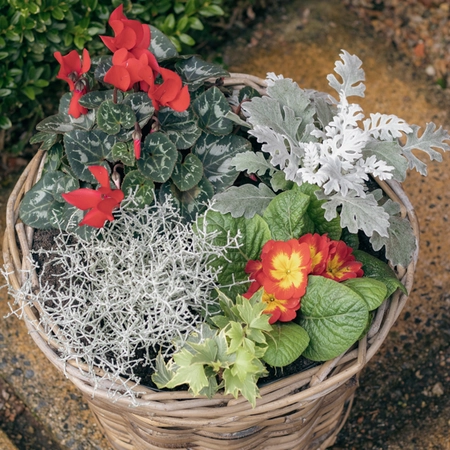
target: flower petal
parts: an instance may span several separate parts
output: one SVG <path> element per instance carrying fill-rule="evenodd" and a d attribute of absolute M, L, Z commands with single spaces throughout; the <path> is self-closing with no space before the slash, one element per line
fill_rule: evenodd
<path fill-rule="evenodd" d="M 97 191 L 92 189 L 86 188 L 81 188 L 67 193 L 63 193 L 62 196 L 65 201 L 81 210 L 86 210 L 95 207 L 101 200 L 101 194 Z"/>
<path fill-rule="evenodd" d="M 110 189 L 109 174 L 106 168 L 102 166 L 98 165 L 91 165 L 93 166 L 88 166 L 88 169 L 91 173 L 96 179 L 102 187 Z"/>
<path fill-rule="evenodd" d="M 178 112 L 182 112 L 186 110 L 189 106 L 190 104 L 190 95 L 187 84 L 181 90 L 178 95 L 174 100 L 169 102 L 168 105 L 169 107 Z"/>
<path fill-rule="evenodd" d="M 87 213 L 83 219 L 79 224 L 79 226 L 86 225 L 88 225 L 97 228 L 101 228 L 103 227 L 106 220 L 108 220 L 106 215 L 101 211 L 96 208 L 93 208 Z"/>
<path fill-rule="evenodd" d="M 117 88 L 124 92 L 129 90 L 131 86 L 131 78 L 126 68 L 119 66 L 112 66 L 105 75 L 104 80 L 107 83 L 111 84 Z"/>

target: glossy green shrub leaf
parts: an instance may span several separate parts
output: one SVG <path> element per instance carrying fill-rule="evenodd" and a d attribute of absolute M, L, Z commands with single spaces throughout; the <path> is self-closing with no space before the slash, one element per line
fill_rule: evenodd
<path fill-rule="evenodd" d="M 156 132 L 147 136 L 142 147 L 142 152 L 141 157 L 137 162 L 137 166 L 140 172 L 146 177 L 154 182 L 163 183 L 169 179 L 177 162 L 178 152 L 175 145 L 167 136 L 160 132 Z"/>
<path fill-rule="evenodd" d="M 117 104 L 110 100 L 107 100 L 100 105 L 97 112 L 97 119 L 98 127 L 105 132 L 111 135 L 118 134 L 121 128 L 128 129 L 133 128 L 136 121 L 136 117 L 130 106 L 123 104 Z"/>
<path fill-rule="evenodd" d="M 303 183 L 300 187 L 296 183 L 293 189 L 310 196 L 310 201 L 307 212 L 314 225 L 314 231 L 320 234 L 328 234 L 329 237 L 334 240 L 340 240 L 342 232 L 342 229 L 340 225 L 340 218 L 338 216 L 330 220 L 325 220 L 325 210 L 321 207 L 327 201 L 318 199 L 315 194 L 315 192 L 321 189 L 318 186 L 307 183 Z"/>
<path fill-rule="evenodd" d="M 198 124 L 205 132 L 217 135 L 226 135 L 231 133 L 233 128 L 233 124 L 231 120 L 225 118 L 226 114 L 231 110 L 227 100 L 218 88 L 214 87 L 205 92 L 195 99 L 192 105 L 194 111 L 197 115 L 199 119 Z"/>
<path fill-rule="evenodd" d="M 183 162 L 176 162 L 171 178 L 176 187 L 181 191 L 186 191 L 191 189 L 199 183 L 203 176 L 203 167 L 202 163 L 198 157 L 190 152 L 185 158 Z"/>
<path fill-rule="evenodd" d="M 218 275 L 218 282 L 223 286 L 232 286 L 232 288 L 223 289 L 226 294 L 233 297 L 238 294 L 244 293 L 248 287 L 247 283 L 238 284 L 238 282 L 248 281 L 248 275 L 245 271 L 245 266 L 249 260 L 255 260 L 260 258 L 260 253 L 263 246 L 271 237 L 270 231 L 267 224 L 260 216 L 256 215 L 250 219 L 243 218 L 243 217 L 235 219 L 229 214 L 224 214 L 214 211 L 208 211 L 205 217 L 200 220 L 200 227 L 205 220 L 207 225 L 207 230 L 218 232 L 217 236 L 214 240 L 215 245 L 223 245 L 227 240 L 227 236 L 235 237 L 239 235 L 238 241 L 241 247 L 234 249 L 229 249 L 224 257 L 215 259 L 210 263 L 214 267 L 221 267 L 222 269 Z"/>

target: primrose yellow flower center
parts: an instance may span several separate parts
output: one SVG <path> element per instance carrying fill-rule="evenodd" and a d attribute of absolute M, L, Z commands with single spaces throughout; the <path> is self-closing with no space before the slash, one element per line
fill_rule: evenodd
<path fill-rule="evenodd" d="M 262 296 L 262 301 L 267 304 L 267 308 L 265 309 L 265 313 L 269 313 L 275 310 L 276 309 L 281 309 L 279 310 L 284 311 L 287 309 L 285 305 L 285 301 L 283 300 L 279 300 L 272 294 L 270 294 L 264 291 L 263 295 Z"/>
<path fill-rule="evenodd" d="M 279 281 L 279 286 L 284 289 L 286 289 L 293 285 L 293 286 L 297 287 L 302 284 L 304 278 L 303 257 L 299 252 L 294 252 L 290 255 L 281 252 L 274 255 L 271 264 L 272 268 L 270 271 L 270 276 Z"/>

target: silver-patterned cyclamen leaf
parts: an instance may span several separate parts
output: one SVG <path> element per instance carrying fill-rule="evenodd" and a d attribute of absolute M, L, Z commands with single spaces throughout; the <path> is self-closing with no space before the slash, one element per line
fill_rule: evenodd
<path fill-rule="evenodd" d="M 206 132 L 216 135 L 226 135 L 232 132 L 233 126 L 233 122 L 226 118 L 226 115 L 231 109 L 225 97 L 218 88 L 213 87 L 202 94 L 194 100 L 192 106 L 199 119 L 199 126 Z"/>
<path fill-rule="evenodd" d="M 231 75 L 222 67 L 215 64 L 204 61 L 197 56 L 193 56 L 190 58 L 178 61 L 175 67 L 177 71 L 187 83 L 191 91 L 198 89 L 199 87 L 203 85 L 205 80 L 212 78 L 228 77 Z"/>
<path fill-rule="evenodd" d="M 199 157 L 203 164 L 204 170 L 204 174 L 213 185 L 217 194 L 233 184 L 239 173 L 239 169 L 232 168 L 231 163 L 233 157 L 251 149 L 251 145 L 249 141 L 242 137 L 234 135 L 224 136 L 220 137 L 204 133 L 198 140 L 193 149 L 193 153 Z"/>
<path fill-rule="evenodd" d="M 201 134 L 201 130 L 198 126 L 196 117 L 191 108 L 185 111 L 181 112 L 174 111 L 168 108 L 164 108 L 159 111 L 158 117 L 161 127 L 161 129 L 171 140 L 176 145 L 177 149 L 187 149 L 193 146 Z"/>
<path fill-rule="evenodd" d="M 72 169 L 76 175 L 81 180 L 93 183 L 98 183 L 95 179 L 87 168 L 91 165 L 102 165 L 106 167 L 104 160 L 111 160 L 112 148 L 116 141 L 115 137 L 107 134 L 101 130 L 97 129 L 92 131 L 88 131 L 74 130 L 64 135 L 64 144 L 69 162 Z"/>
<path fill-rule="evenodd" d="M 166 135 L 160 132 L 155 132 L 147 136 L 142 147 L 142 152 L 141 157 L 137 162 L 138 170 L 146 177 L 154 182 L 163 183 L 169 179 L 172 173 L 178 157 L 178 152 L 175 146 Z"/>
<path fill-rule="evenodd" d="M 98 109 L 97 114 L 97 122 L 100 129 L 111 135 L 115 135 L 119 133 L 122 127 L 124 129 L 129 129 L 133 127 L 136 121 L 136 117 L 131 107 L 125 104 L 117 104 L 112 101 L 108 100 L 102 103 Z"/>

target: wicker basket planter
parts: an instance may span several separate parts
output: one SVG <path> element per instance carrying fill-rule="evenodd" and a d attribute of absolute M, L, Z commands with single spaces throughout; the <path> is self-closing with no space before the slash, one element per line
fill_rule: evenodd
<path fill-rule="evenodd" d="M 58 357 L 56 344 L 49 339 L 39 324 L 39 307 L 24 306 L 24 320 L 34 341 L 52 363 L 71 380 L 82 393 L 114 449 L 165 449 L 169 448 L 214 450 L 219 449 L 251 450 L 256 449 L 325 449 L 333 444 L 350 411 L 360 372 L 380 347 L 407 300 L 407 296 L 397 291 L 378 310 L 368 334 L 345 353 L 334 359 L 308 370 L 279 380 L 261 388 L 261 397 L 254 408 L 243 398 L 235 399 L 231 396 L 217 395 L 211 399 L 195 398 L 183 391 L 159 392 L 140 386 L 136 407 L 129 398 L 110 399 L 108 382 L 94 387 L 91 380 L 86 376 L 82 365 L 66 364 Z M 33 229 L 24 226 L 18 218 L 18 209 L 22 198 L 38 179 L 45 153 L 40 150 L 25 170 L 10 196 L 7 208 L 7 223 L 3 243 L 3 256 L 10 273 L 9 280 L 14 289 L 19 289 L 22 283 L 23 270 L 28 268 L 28 257 L 33 238 Z M 418 240 L 418 225 L 412 206 L 398 183 L 381 183 L 384 193 L 401 205 L 404 217 L 408 217 Z M 418 254 L 406 270 L 396 272 L 409 292 L 412 286 L 414 271 Z"/>

